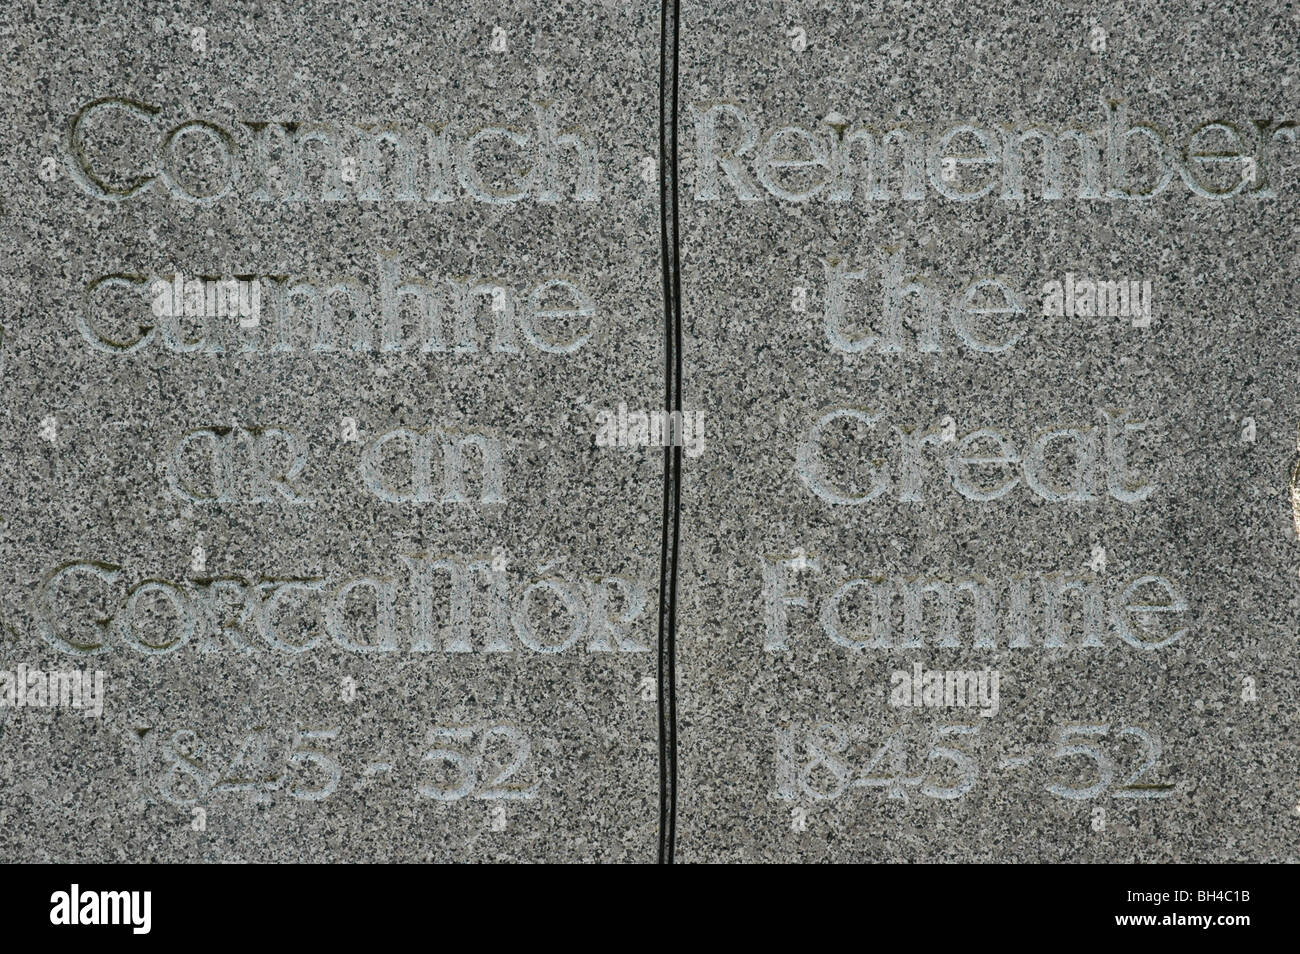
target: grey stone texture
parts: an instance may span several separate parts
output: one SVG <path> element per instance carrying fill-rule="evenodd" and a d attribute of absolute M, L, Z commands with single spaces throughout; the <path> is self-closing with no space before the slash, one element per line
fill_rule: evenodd
<path fill-rule="evenodd" d="M 0 199 L 0 674 L 103 672 L 102 713 L 32 703 L 0 707 L 0 856 L 19 861 L 654 861 L 659 840 L 658 620 L 663 451 L 606 444 L 606 415 L 659 409 L 664 379 L 659 184 L 660 6 L 649 2 L 77 4 L 18 0 L 0 13 L 4 194 Z M 704 414 L 703 452 L 683 454 L 677 650 L 677 861 L 1296 862 L 1298 544 L 1290 488 L 1297 455 L 1297 13 L 1286 5 L 742 2 L 681 5 L 679 123 L 684 409 Z M 1043 314 L 1050 281 L 1149 283 L 1150 315 Z M 998 678 L 995 706 L 902 705 L 916 668 Z M 174 276 L 244 281 L 245 313 L 209 298 L 167 314 Z M 1059 190 L 1042 158 L 1059 144 Z"/>

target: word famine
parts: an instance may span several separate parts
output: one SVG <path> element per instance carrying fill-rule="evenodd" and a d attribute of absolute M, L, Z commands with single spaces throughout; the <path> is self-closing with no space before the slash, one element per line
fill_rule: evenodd
<path fill-rule="evenodd" d="M 147 194 L 158 186 L 176 201 L 209 204 L 236 195 L 261 203 L 368 202 L 450 203 L 463 199 L 492 204 L 599 200 L 598 153 L 590 136 L 575 128 L 560 129 L 557 103 L 534 102 L 532 129 L 488 125 L 459 129 L 452 123 L 379 124 L 243 121 L 223 125 L 198 117 L 169 126 L 159 121 L 161 108 L 127 98 L 107 97 L 86 104 L 70 120 L 64 147 L 66 168 L 73 182 L 88 195 L 107 201 L 123 201 Z"/>
<path fill-rule="evenodd" d="M 508 572 L 500 559 L 421 554 L 402 557 L 406 571 L 398 576 L 374 575 L 335 580 L 313 577 L 227 575 L 173 581 L 151 578 L 130 585 L 120 567 L 91 561 L 64 564 L 48 574 L 37 591 L 35 612 L 39 634 L 57 650 L 83 656 L 124 648 L 147 655 L 169 654 L 191 645 L 201 653 L 223 652 L 299 654 L 330 646 L 352 653 L 509 653 L 519 648 L 531 653 L 556 654 L 582 646 L 589 652 L 645 652 L 648 648 L 632 631 L 646 629 L 647 586 L 626 576 L 564 577 L 543 566 L 535 577 L 521 578 Z"/>
<path fill-rule="evenodd" d="M 885 129 L 856 124 L 833 112 L 816 131 L 793 125 L 763 131 L 749 113 L 734 103 L 701 103 L 693 106 L 697 160 L 696 201 L 715 201 L 727 194 L 743 202 L 761 201 L 765 194 L 786 201 L 868 202 L 923 201 L 932 192 L 950 201 L 969 202 L 992 196 L 998 200 L 1148 200 L 1164 194 L 1177 175 L 1197 197 L 1220 200 L 1244 194 L 1257 198 L 1272 198 L 1276 143 L 1296 141 L 1295 121 L 1256 120 L 1240 124 L 1219 120 L 1201 123 L 1181 138 L 1154 125 L 1130 121 L 1124 102 L 1104 102 L 1104 119 L 1093 129 L 1063 129 L 1034 124 L 1019 125 L 960 123 L 935 131 L 897 126 Z M 1035 171 L 1032 187 L 1025 168 Z"/>
<path fill-rule="evenodd" d="M 131 354 L 156 342 L 170 353 L 210 354 L 237 352 L 246 354 L 429 353 L 476 354 L 482 349 L 501 354 L 522 354 L 525 348 L 564 356 L 580 350 L 592 336 L 597 309 L 589 294 L 565 278 L 549 277 L 521 290 L 503 279 L 425 278 L 405 271 L 398 253 L 378 252 L 375 281 L 371 286 L 349 275 L 318 279 L 281 275 L 236 275 L 233 279 L 258 289 L 257 312 L 235 318 L 218 314 L 223 309 L 161 307 L 158 303 L 171 279 L 121 272 L 98 277 L 86 284 L 76 316 L 78 332 L 93 349 L 113 354 Z M 217 288 L 228 280 L 219 276 L 200 276 Z"/>
<path fill-rule="evenodd" d="M 1102 581 L 1066 574 L 1016 575 L 1002 581 L 977 578 L 942 579 L 935 576 L 886 577 L 878 575 L 851 579 L 812 597 L 794 578 L 811 576 L 814 584 L 822 566 L 817 560 L 802 555 L 785 558 L 769 557 L 761 560 L 765 651 L 789 651 L 791 615 L 812 623 L 833 645 L 852 650 L 906 651 L 929 648 L 1101 650 L 1111 636 L 1138 650 L 1152 650 L 1170 645 L 1186 635 L 1187 601 L 1173 582 L 1156 574 L 1142 575 L 1118 585 L 1107 595 Z"/>

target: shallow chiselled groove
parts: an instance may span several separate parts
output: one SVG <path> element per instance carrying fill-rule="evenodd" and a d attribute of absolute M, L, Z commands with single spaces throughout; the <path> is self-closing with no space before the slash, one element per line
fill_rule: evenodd
<path fill-rule="evenodd" d="M 661 0 L 660 145 L 659 156 L 661 223 L 661 252 L 664 308 L 664 409 L 680 416 L 682 408 L 682 329 L 681 325 L 678 217 L 678 146 L 677 141 L 679 0 Z M 658 696 L 660 787 L 659 863 L 671 864 L 674 859 L 677 805 L 676 662 L 675 653 L 682 446 L 672 443 L 664 448 L 663 515 L 661 543 Z"/>

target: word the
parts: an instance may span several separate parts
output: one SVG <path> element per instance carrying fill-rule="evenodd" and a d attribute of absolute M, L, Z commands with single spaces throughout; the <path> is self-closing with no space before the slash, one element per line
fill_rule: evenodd
<path fill-rule="evenodd" d="M 944 288 L 934 277 L 909 267 L 903 249 L 885 246 L 877 251 L 875 261 L 857 268 L 844 255 L 832 254 L 823 260 L 826 281 L 823 326 L 826 340 L 838 353 L 896 355 L 907 353 L 940 354 L 948 347 L 943 330 L 945 322 L 962 345 L 979 354 L 1006 354 L 1034 330 L 1027 320 L 1024 295 L 1011 281 L 998 275 L 970 279 L 953 289 Z M 1153 303 L 1151 280 L 1082 278 L 1069 271 L 1063 281 L 1050 280 L 1041 285 L 1042 316 L 1132 318 L 1134 327 L 1150 327 Z M 809 287 L 800 285 L 795 287 L 791 305 L 796 313 L 807 311 Z M 879 289 L 879 304 L 873 308 L 862 300 L 861 290 Z"/>
<path fill-rule="evenodd" d="M 921 662 L 913 663 L 913 672 L 895 671 L 891 676 L 892 689 L 889 698 L 891 707 L 978 708 L 981 716 L 988 718 L 996 715 L 1000 708 L 999 696 L 1000 674 L 998 670 L 925 670 Z"/>
<path fill-rule="evenodd" d="M 616 411 L 601 408 L 596 415 L 598 427 L 595 437 L 595 445 L 602 447 L 683 447 L 686 457 L 695 458 L 704 452 L 704 411 L 679 412 L 634 410 L 629 412 L 626 403 L 620 402 Z"/>
<path fill-rule="evenodd" d="M 825 260 L 827 287 L 823 321 L 827 341 L 837 350 L 847 353 L 873 351 L 883 354 L 900 354 L 914 347 L 920 353 L 941 353 L 940 323 L 946 314 L 953 332 L 965 346 L 979 353 L 1002 353 L 1014 347 L 1025 333 L 1010 324 L 1026 311 L 1020 293 L 997 276 L 973 280 L 949 299 L 928 279 L 908 270 L 902 249 L 887 248 L 882 250 L 883 261 L 875 268 L 851 269 L 845 259 L 835 256 Z M 881 286 L 880 327 L 878 333 L 851 327 L 848 316 L 854 286 L 872 280 L 874 271 L 878 271 Z M 916 316 L 917 334 L 908 336 L 904 323 L 905 304 L 911 299 Z"/>

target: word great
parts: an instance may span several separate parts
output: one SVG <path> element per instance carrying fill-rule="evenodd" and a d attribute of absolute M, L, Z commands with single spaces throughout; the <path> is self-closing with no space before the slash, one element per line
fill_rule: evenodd
<path fill-rule="evenodd" d="M 558 106 L 550 101 L 533 103 L 534 127 L 527 131 L 505 126 L 480 126 L 459 131 L 449 123 L 424 122 L 412 125 L 245 121 L 226 127 L 205 119 L 191 119 L 164 129 L 157 120 L 161 108 L 127 98 L 107 97 L 86 104 L 71 118 L 64 146 L 66 168 L 74 183 L 85 193 L 101 200 L 119 202 L 145 195 L 157 185 L 177 201 L 206 204 L 229 198 L 246 182 L 245 196 L 256 202 L 368 202 L 451 203 L 464 197 L 487 204 L 513 204 L 530 199 L 544 203 L 599 200 L 597 150 L 590 137 L 578 129 L 558 129 Z M 152 136 L 147 151 L 124 160 L 130 171 L 118 173 L 109 157 L 92 154 L 87 145 L 98 128 L 109 123 L 129 125 L 132 139 L 141 131 Z M 222 169 L 215 183 L 196 182 L 181 171 L 197 153 L 206 166 Z M 500 184 L 495 167 L 508 164 L 513 181 Z M 482 154 L 490 152 L 498 160 L 486 169 Z M 509 152 L 509 160 L 499 160 L 500 151 Z"/>
<path fill-rule="evenodd" d="M 541 654 L 562 653 L 582 644 L 588 652 L 646 652 L 648 647 L 632 635 L 641 624 L 647 600 L 647 586 L 628 577 L 564 578 L 545 566 L 530 580 L 514 577 L 492 558 L 418 554 L 401 557 L 407 572 L 402 576 L 360 576 L 342 580 L 249 574 L 171 581 L 153 578 L 129 585 L 120 566 L 82 560 L 59 566 L 45 577 L 35 597 L 37 631 L 55 649 L 83 657 L 122 648 L 147 655 L 166 655 L 193 645 L 201 653 L 232 651 L 301 654 L 330 644 L 351 653 L 509 653 L 518 648 Z"/>
<path fill-rule="evenodd" d="M 538 352 L 567 356 L 581 349 L 591 337 L 597 310 L 589 294 L 564 277 L 548 277 L 520 291 L 504 280 L 403 275 L 401 257 L 395 252 L 378 252 L 376 281 L 370 287 L 352 276 L 313 279 L 283 275 L 235 275 L 234 280 L 253 283 L 260 289 L 257 319 L 218 317 L 206 308 L 192 312 L 154 308 L 154 290 L 168 279 L 120 272 L 94 278 L 84 288 L 75 320 L 81 337 L 95 350 L 118 355 L 138 352 L 156 341 L 168 352 L 190 354 L 246 354 L 433 353 L 476 354 L 484 344 L 494 353 L 521 354 L 525 345 Z M 221 276 L 201 276 L 215 283 L 226 280 Z"/>
<path fill-rule="evenodd" d="M 745 202 L 761 201 L 766 194 L 785 201 L 853 202 L 860 194 L 867 202 L 924 201 L 931 191 L 950 201 L 969 202 L 992 196 L 1001 201 L 1073 199 L 1127 201 L 1152 199 L 1164 193 L 1176 175 L 1200 198 L 1221 199 L 1247 194 L 1255 198 L 1276 197 L 1270 178 L 1275 162 L 1275 143 L 1296 141 L 1295 121 L 1252 120 L 1248 125 L 1216 120 L 1200 124 L 1175 146 L 1170 133 L 1153 125 L 1130 122 L 1123 102 L 1104 102 L 1105 120 L 1095 129 L 1055 129 L 1037 124 L 1017 125 L 959 123 L 937 132 L 898 126 L 883 130 L 855 124 L 835 113 L 826 118 L 822 132 L 788 124 L 762 134 L 750 114 L 734 103 L 695 103 L 696 201 L 717 201 L 725 194 Z M 1026 190 L 1025 159 L 1031 141 L 1039 170 L 1037 195 Z M 1065 153 L 1068 145 L 1072 160 L 1067 184 Z"/>
<path fill-rule="evenodd" d="M 1157 488 L 1134 474 L 1128 460 L 1128 436 L 1145 428 L 1145 423 L 1132 423 L 1126 410 L 1099 410 L 1105 430 L 1092 426 L 1050 428 L 1036 433 L 1022 455 L 1011 438 L 996 428 L 983 427 L 957 438 L 955 425 L 926 429 L 895 426 L 889 429 L 898 438 L 895 472 L 882 454 L 871 454 L 863 491 L 857 493 L 843 485 L 864 486 L 856 477 L 844 476 L 839 485 L 831 481 L 822 448 L 828 430 L 837 422 L 853 422 L 874 429 L 887 415 L 845 407 L 824 413 L 808 428 L 796 451 L 796 473 L 806 488 L 823 501 L 835 505 L 862 506 L 893 490 L 901 502 L 920 505 L 925 499 L 925 469 L 943 469 L 954 491 L 968 500 L 991 503 L 1008 495 L 1022 482 L 1036 496 L 1053 503 L 1098 501 L 1103 493 L 1126 504 L 1146 500 Z"/>

